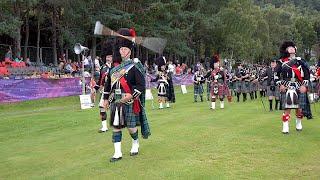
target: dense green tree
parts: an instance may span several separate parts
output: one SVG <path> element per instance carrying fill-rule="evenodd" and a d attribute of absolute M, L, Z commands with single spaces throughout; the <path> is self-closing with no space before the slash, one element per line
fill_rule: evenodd
<path fill-rule="evenodd" d="M 167 39 L 167 45 L 163 54 L 175 60 L 183 60 L 189 63 L 210 56 L 214 53 L 220 53 L 221 57 L 251 61 L 260 61 L 278 56 L 279 46 L 283 40 L 294 40 L 298 45 L 299 53 L 309 59 L 312 51 L 320 41 L 320 2 L 316 0 L 288 0 L 284 1 L 276 0 L 266 0 L 262 1 L 252 0 L 176 0 L 172 1 L 166 0 L 127 0 L 121 1 L 109 0 L 4 0 L 0 2 L 0 37 L 11 37 L 14 44 L 15 56 L 21 56 L 21 42 L 25 47 L 29 45 L 38 46 L 36 61 L 40 62 L 39 51 L 39 46 L 52 46 L 52 63 L 58 65 L 58 57 L 68 49 L 72 49 L 75 43 L 79 42 L 92 49 L 92 55 L 99 55 L 100 45 L 105 37 L 94 37 L 93 32 L 95 22 L 99 20 L 105 25 L 115 30 L 121 27 L 134 27 L 138 35 L 143 36 L 161 37 Z M 143 59 L 152 59 L 156 54 L 141 47 L 137 47 L 135 54 Z M 27 49 L 25 48 L 23 57 L 27 57 Z M 29 28 L 33 33 L 29 34 Z"/>

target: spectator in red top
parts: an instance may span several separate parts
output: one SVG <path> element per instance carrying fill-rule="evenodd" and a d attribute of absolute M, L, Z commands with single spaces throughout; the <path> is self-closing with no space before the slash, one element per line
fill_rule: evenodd
<path fill-rule="evenodd" d="M 181 67 L 182 71 L 184 74 L 187 73 L 187 65 L 184 63 L 182 63 Z"/>
<path fill-rule="evenodd" d="M 175 67 L 176 75 L 181 75 L 182 73 L 183 72 L 181 67 L 180 64 L 177 64 L 176 69 Z"/>
<path fill-rule="evenodd" d="M 8 69 L 5 67 L 0 67 L 0 76 L 8 76 L 9 74 Z"/>

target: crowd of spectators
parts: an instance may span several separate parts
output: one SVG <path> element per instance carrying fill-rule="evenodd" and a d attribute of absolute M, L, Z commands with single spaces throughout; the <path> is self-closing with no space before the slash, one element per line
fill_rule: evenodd
<path fill-rule="evenodd" d="M 6 54 L 4 60 L 0 61 L 0 79 L 17 79 L 40 78 L 66 78 L 71 77 L 80 76 L 80 69 L 81 65 L 77 62 L 72 62 L 72 60 L 66 60 L 65 55 L 59 58 L 59 62 L 58 66 L 54 66 L 51 62 L 48 66 L 42 63 L 37 63 L 30 60 L 30 58 L 23 59 L 21 56 L 13 57 L 11 49 L 8 49 Z"/>
<path fill-rule="evenodd" d="M 185 74 L 192 74 L 193 72 L 192 67 L 188 67 L 185 63 L 178 63 L 174 64 L 172 61 L 168 61 L 167 66 L 167 70 L 173 74 L 179 76 Z M 150 74 L 157 74 L 158 70 L 158 65 L 155 63 L 154 63 L 150 66 L 149 67 L 147 60 L 145 63 L 145 67 L 146 71 Z"/>
<path fill-rule="evenodd" d="M 32 60 L 31 62 L 30 58 L 23 59 L 21 56 L 13 57 L 11 49 L 8 49 L 6 54 L 4 60 L 0 61 L 0 79 L 11 79 L 44 78 L 62 78 L 77 77 L 81 76 L 81 70 L 82 64 L 77 61 L 72 61 L 71 59 L 67 59 L 65 53 L 59 58 L 57 66 L 54 66 L 51 62 L 48 66 L 42 63 L 37 63 Z M 89 56 L 84 59 L 83 63 L 84 67 L 84 77 L 91 77 L 91 72 L 95 73 L 93 75 L 99 74 L 101 67 L 103 63 L 100 57 L 96 56 L 94 60 Z M 184 63 L 173 63 L 172 61 L 168 61 L 167 68 L 173 75 L 179 76 L 185 74 L 192 74 L 194 69 L 196 65 L 189 67 Z M 149 67 L 147 60 L 145 63 L 145 68 L 149 74 L 157 74 L 158 68 L 155 62 Z"/>

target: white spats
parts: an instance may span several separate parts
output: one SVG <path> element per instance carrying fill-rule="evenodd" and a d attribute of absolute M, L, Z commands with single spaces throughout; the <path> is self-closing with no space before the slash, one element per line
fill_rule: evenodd
<path fill-rule="evenodd" d="M 107 131 L 108 130 L 107 125 L 107 121 L 105 120 L 103 121 L 101 121 L 102 127 L 100 130 L 103 131 Z"/>
<path fill-rule="evenodd" d="M 122 157 L 121 146 L 121 142 L 118 142 L 114 143 L 114 148 L 115 152 L 114 153 L 113 158 L 118 158 Z"/>
<path fill-rule="evenodd" d="M 130 151 L 131 154 L 137 154 L 139 150 L 139 143 L 138 139 L 136 140 L 132 140 L 132 147 Z"/>
<path fill-rule="evenodd" d="M 166 104 L 166 108 L 170 108 L 170 105 L 168 101 Z"/>
<path fill-rule="evenodd" d="M 297 118 L 296 121 L 296 129 L 297 131 L 301 131 L 302 129 L 302 124 L 301 119 Z"/>
<path fill-rule="evenodd" d="M 163 109 L 163 103 L 161 103 L 163 102 L 159 103 L 159 109 Z"/>
<path fill-rule="evenodd" d="M 285 121 L 284 123 L 283 121 L 283 126 L 282 133 L 286 133 L 285 134 L 289 133 L 289 121 Z"/>
<path fill-rule="evenodd" d="M 120 124 L 119 119 L 119 114 L 117 106 L 116 109 L 114 119 L 113 125 L 115 126 L 119 126 L 119 122 Z"/>
<path fill-rule="evenodd" d="M 224 101 L 220 101 L 220 108 L 223 109 L 224 109 Z"/>
<path fill-rule="evenodd" d="M 215 102 L 211 102 L 211 109 L 215 109 L 216 102 L 215 104 Z"/>

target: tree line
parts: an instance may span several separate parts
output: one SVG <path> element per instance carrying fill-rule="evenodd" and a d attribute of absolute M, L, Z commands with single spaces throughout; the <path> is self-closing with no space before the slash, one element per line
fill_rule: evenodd
<path fill-rule="evenodd" d="M 28 57 L 27 47 L 31 45 L 36 47 L 47 46 L 53 47 L 52 62 L 57 65 L 59 56 L 64 53 L 64 49 L 72 49 L 75 43 L 80 43 L 91 48 L 93 56 L 97 55 L 96 50 L 100 48 L 104 39 L 93 35 L 94 24 L 98 20 L 112 29 L 116 30 L 122 27 L 134 27 L 139 36 L 163 37 L 167 39 L 167 45 L 163 54 L 171 59 L 191 63 L 207 57 L 211 57 L 213 53 L 217 53 L 226 58 L 255 62 L 277 57 L 280 44 L 285 40 L 294 40 L 298 47 L 299 54 L 309 60 L 313 52 L 319 51 L 320 35 L 320 2 L 315 0 L 201 0 L 90 0 L 1 0 L 0 5 L 0 44 L 13 44 L 13 51 L 16 56 Z M 136 53 L 141 59 L 146 60 L 158 55 L 141 47 L 137 47 Z M 36 61 L 40 61 L 38 50 Z"/>

